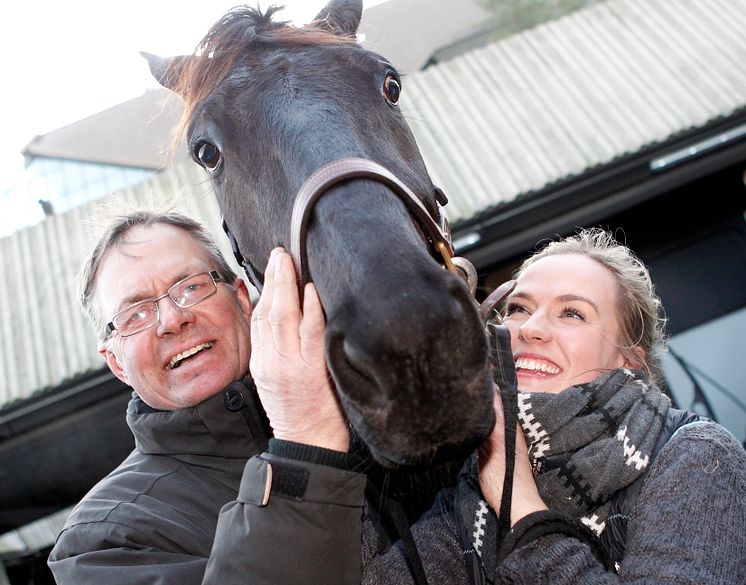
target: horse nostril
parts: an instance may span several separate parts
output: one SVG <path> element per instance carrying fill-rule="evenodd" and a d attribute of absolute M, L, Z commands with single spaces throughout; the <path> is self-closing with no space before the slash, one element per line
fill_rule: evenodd
<path fill-rule="evenodd" d="M 358 365 L 359 362 L 354 361 L 351 357 L 350 353 L 351 353 L 347 343 L 343 341 L 342 348 L 343 346 L 342 357 L 345 364 L 352 370 L 364 379 L 371 384 L 375 385 L 376 383 L 374 376 Z"/>
<path fill-rule="evenodd" d="M 375 373 L 377 365 L 364 357 L 364 352 L 357 348 L 342 334 L 328 327 L 327 332 L 326 344 L 329 370 L 337 384 L 337 390 L 341 398 L 346 397 L 359 404 L 364 404 L 374 408 L 384 409 L 390 405 L 388 398 L 381 390 L 380 383 L 376 378 Z"/>

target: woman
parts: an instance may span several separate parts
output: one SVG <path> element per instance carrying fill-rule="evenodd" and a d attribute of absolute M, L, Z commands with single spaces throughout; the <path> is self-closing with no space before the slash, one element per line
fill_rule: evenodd
<path fill-rule="evenodd" d="M 504 321 L 510 333 L 518 389 L 519 421 L 510 518 L 497 518 L 506 463 L 503 446 L 503 426 L 498 423 L 490 439 L 464 468 L 457 488 L 443 492 L 437 505 L 411 528 L 424 572 L 413 561 L 411 547 L 401 543 L 386 549 L 368 516 L 362 526 L 364 584 L 399 583 L 423 582 L 422 572 L 430 584 L 505 583 L 547 584 L 608 583 L 682 583 L 729 584 L 746 583 L 746 452 L 729 432 L 711 421 L 692 421 L 670 409 L 670 400 L 657 388 L 664 327 L 648 271 L 632 253 L 602 230 L 587 230 L 548 246 L 524 262 L 516 276 L 517 283 L 504 306 Z M 333 533 L 320 548 L 335 548 L 334 541 L 359 541 L 360 535 Z M 508 523 L 511 528 L 504 539 L 496 537 Z"/>
<path fill-rule="evenodd" d="M 734 437 L 721 426 L 670 409 L 670 400 L 658 389 L 664 325 L 647 268 L 631 252 L 602 230 L 583 230 L 576 235 L 551 244 L 525 261 L 516 274 L 516 286 L 505 302 L 502 318 L 510 333 L 518 389 L 519 421 L 510 519 L 498 519 L 505 468 L 502 425 L 498 423 L 493 434 L 464 472 L 457 490 L 444 493 L 439 504 L 412 529 L 429 583 L 524 583 L 529 584 L 630 583 L 746 584 L 746 454 Z M 370 556 L 365 567 L 365 583 L 410 583 L 406 555 L 396 546 L 381 557 Z M 500 524 L 509 522 L 510 530 L 499 543 Z"/>

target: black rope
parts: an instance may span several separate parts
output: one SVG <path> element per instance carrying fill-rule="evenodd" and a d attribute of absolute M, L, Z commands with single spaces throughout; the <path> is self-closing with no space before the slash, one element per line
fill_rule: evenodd
<path fill-rule="evenodd" d="M 500 391 L 503 409 L 504 423 L 505 473 L 498 519 L 498 543 L 502 542 L 510 528 L 510 521 L 515 461 L 517 414 L 518 410 L 517 401 L 517 383 L 510 340 L 510 333 L 504 325 L 499 325 L 494 322 L 487 322 L 487 329 L 491 342 L 491 356 L 493 368 L 493 379 Z"/>
<path fill-rule="evenodd" d="M 396 499 L 388 499 L 385 503 L 386 511 L 394 526 L 399 534 L 404 551 L 407 563 L 416 585 L 428 585 L 421 559 L 414 540 L 406 514 L 402 505 Z"/>
<path fill-rule="evenodd" d="M 414 540 L 408 518 L 402 503 L 392 497 L 382 495 L 373 481 L 369 480 L 366 486 L 366 498 L 368 502 L 377 503 L 373 508 L 376 512 L 378 517 L 375 523 L 379 537 L 385 535 L 387 541 L 382 549 L 380 541 L 377 547 L 379 552 L 388 547 L 392 541 L 400 540 L 403 551 L 404 559 L 411 574 L 415 585 L 428 585 L 421 559 Z"/>
<path fill-rule="evenodd" d="M 236 239 L 229 227 L 225 218 L 222 218 L 222 227 L 229 240 L 235 258 L 238 263 L 244 270 L 250 282 L 257 290 L 261 294 L 263 287 L 264 276 L 262 272 L 258 270 L 242 255 Z"/>

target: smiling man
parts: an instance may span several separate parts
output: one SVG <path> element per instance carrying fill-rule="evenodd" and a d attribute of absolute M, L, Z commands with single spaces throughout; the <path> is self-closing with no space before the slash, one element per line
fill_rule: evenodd
<path fill-rule="evenodd" d="M 141 399 L 152 408 L 172 410 L 196 405 L 233 381 L 242 379 L 247 373 L 250 354 L 250 322 L 252 307 L 246 286 L 223 261 L 180 227 L 163 223 L 133 227 L 102 255 L 97 267 L 95 284 L 90 282 L 86 296 L 98 301 L 89 312 L 113 316 L 105 327 L 99 350 L 111 370 L 119 379 L 136 389 Z"/>
<path fill-rule="evenodd" d="M 135 449 L 119 467 L 98 483 L 73 510 L 48 560 L 58 585 L 168 585 L 294 583 L 319 584 L 360 582 L 360 538 L 338 543 L 328 555 L 304 554 L 303 542 L 323 542 L 338 530 L 359 534 L 366 478 L 346 470 L 349 436 L 326 372 L 323 349 L 323 312 L 315 292 L 308 290 L 304 315 L 299 311 L 294 273 L 289 255 L 279 250 L 272 254 L 283 276 L 283 289 L 296 295 L 276 295 L 272 304 L 275 270 L 267 270 L 264 296 L 253 312 L 246 284 L 234 273 L 202 226 L 181 214 L 141 211 L 115 218 L 105 229 L 84 266 L 81 285 L 81 303 L 99 338 L 99 351 L 114 374 L 134 390 L 126 416 L 135 439 Z M 249 371 L 252 357 L 251 331 L 254 312 L 258 338 L 253 359 L 260 374 L 255 385 Z M 276 355 L 277 341 L 297 341 L 290 354 Z M 306 425 L 304 420 L 329 421 L 337 434 L 331 437 L 320 424 Z M 286 454 L 295 450 L 302 454 L 289 460 L 272 452 L 275 444 Z M 291 389 L 292 399 L 283 403 L 276 399 L 282 389 Z M 276 435 L 259 399 L 260 393 L 267 403 Z M 331 490 L 335 501 L 325 501 L 320 485 Z M 292 333 L 275 339 L 274 331 Z"/>

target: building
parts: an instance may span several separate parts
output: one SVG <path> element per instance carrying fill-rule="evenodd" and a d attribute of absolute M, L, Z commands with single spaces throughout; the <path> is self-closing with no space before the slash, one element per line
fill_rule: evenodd
<path fill-rule="evenodd" d="M 649 264 L 668 315 L 672 348 L 666 366 L 671 395 L 679 405 L 715 416 L 742 441 L 746 438 L 746 396 L 742 350 L 746 335 L 746 238 L 744 170 L 746 166 L 746 77 L 740 71 L 746 59 L 746 0 L 609 0 L 499 41 L 446 59 L 418 56 L 411 67 L 438 62 L 405 78 L 403 100 L 417 107 L 411 125 L 432 175 L 449 196 L 448 212 L 459 252 L 473 260 L 486 290 L 507 278 L 517 262 L 543 238 L 572 232 L 577 226 L 602 225 L 615 230 Z M 30 546 L 7 553 L 0 536 L 0 555 L 32 556 L 49 544 L 49 536 L 35 540 L 26 533 L 54 532 L 64 512 L 38 524 L 32 523 L 72 503 L 132 447 L 122 414 L 129 395 L 101 365 L 86 325 L 77 313 L 70 285 L 85 241 L 80 226 L 94 214 L 95 200 L 48 217 L 44 222 L 0 240 L 2 314 L 0 344 L 0 461 L 6 474 L 1 485 L 0 533 L 10 530 Z M 161 142 L 147 142 L 132 168 L 162 171 L 115 194 L 118 202 L 144 202 L 172 198 L 219 230 L 216 206 L 199 168 L 179 158 L 169 167 Z M 29 155 L 61 159 L 65 140 L 76 144 L 73 127 L 30 143 Z M 153 128 L 152 110 L 124 103 Z M 86 156 L 106 154 L 106 143 L 92 145 Z M 367 42 L 385 42 L 385 38 L 368 29 Z M 158 91 L 141 102 L 161 103 Z M 477 22 L 465 27 L 477 35 L 482 25 Z M 116 164 L 114 159 L 101 157 L 95 164 Z"/>

